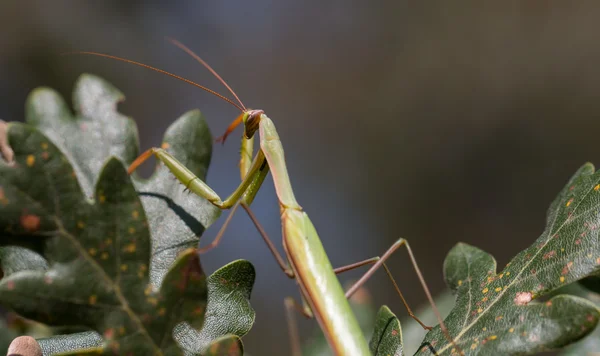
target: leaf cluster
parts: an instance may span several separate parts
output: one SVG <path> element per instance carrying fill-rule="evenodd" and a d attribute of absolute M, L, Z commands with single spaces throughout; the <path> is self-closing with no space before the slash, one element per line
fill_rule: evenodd
<path fill-rule="evenodd" d="M 3 137 L 0 142 L 4 156 L 12 160 L 0 163 L 0 265 L 4 274 L 0 284 L 0 304 L 26 317 L 70 333 L 39 339 L 44 353 L 177 355 L 190 354 L 212 355 L 225 350 L 231 355 L 242 355 L 243 348 L 240 338 L 248 332 L 254 320 L 254 311 L 248 303 L 255 276 L 253 266 L 247 261 L 234 261 L 207 277 L 203 271 L 195 248 L 202 233 L 219 215 L 219 211 L 203 199 L 185 195 L 179 183 L 172 179 L 165 167 L 157 167 L 151 178 L 129 177 L 125 168 L 138 154 L 137 130 L 133 121 L 117 112 L 115 107 L 124 96 L 109 84 L 95 76 L 83 75 L 76 84 L 73 100 L 76 113 L 71 113 L 64 100 L 50 88 L 38 88 L 30 96 L 26 105 L 26 123 L 2 124 Z M 204 180 L 210 159 L 212 139 L 202 115 L 197 110 L 185 114 L 168 128 L 162 143 L 196 174 Z"/>

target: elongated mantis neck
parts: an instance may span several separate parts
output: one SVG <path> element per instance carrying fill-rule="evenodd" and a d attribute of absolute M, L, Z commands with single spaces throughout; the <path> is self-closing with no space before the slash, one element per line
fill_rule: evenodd
<path fill-rule="evenodd" d="M 281 210 L 283 237 L 283 243 L 290 265 L 293 270 L 303 295 L 320 325 L 330 345 L 337 355 L 370 355 L 370 351 L 340 283 L 335 273 L 314 226 L 295 198 L 287 169 L 282 145 L 274 124 L 266 114 L 262 113 L 253 119 L 259 122 L 260 146 L 272 173 L 273 179 Z"/>

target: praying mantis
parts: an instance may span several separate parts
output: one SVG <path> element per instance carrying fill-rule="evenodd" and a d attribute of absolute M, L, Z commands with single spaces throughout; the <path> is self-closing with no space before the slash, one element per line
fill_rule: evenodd
<path fill-rule="evenodd" d="M 100 53 L 83 51 L 74 53 L 110 58 L 146 68 L 186 82 L 222 99 L 238 109 L 241 113 L 229 126 L 224 135 L 217 140 L 223 142 L 238 126 L 243 125 L 244 131 L 241 141 L 241 156 L 239 164 L 241 179 L 240 185 L 224 200 L 210 187 L 163 148 L 150 148 L 133 161 L 127 170 L 131 175 L 140 165 L 153 156 L 163 163 L 187 190 L 207 200 L 220 209 L 232 209 L 212 243 L 198 251 L 202 253 L 217 247 L 233 215 L 240 206 L 245 210 L 275 258 L 279 266 L 288 277 L 295 279 L 300 288 L 302 304 L 289 297 L 284 300 L 291 331 L 291 341 L 294 356 L 301 354 L 299 343 L 292 316 L 294 308 L 307 317 L 314 317 L 320 326 L 330 346 L 336 355 L 370 355 L 369 347 L 347 300 L 382 266 L 392 281 L 410 316 L 426 330 L 431 330 L 413 314 L 385 262 L 399 247 L 406 247 L 410 260 L 446 338 L 454 345 L 456 350 L 460 350 L 449 333 L 435 304 L 407 240 L 400 238 L 380 257 L 375 257 L 346 266 L 334 269 L 329 260 L 315 228 L 307 214 L 296 200 L 287 170 L 282 143 L 272 120 L 261 110 L 248 110 L 237 95 L 212 67 L 178 40 L 168 39 L 175 45 L 191 56 L 211 72 L 228 90 L 237 101 L 230 99 L 208 88 L 169 72 L 136 61 Z M 251 210 L 250 206 L 270 171 L 272 175 L 281 214 L 283 245 L 287 262 L 280 254 Z M 370 264 L 371 268 L 345 293 L 335 274 Z M 259 135 L 260 146 L 253 158 L 255 133 Z"/>

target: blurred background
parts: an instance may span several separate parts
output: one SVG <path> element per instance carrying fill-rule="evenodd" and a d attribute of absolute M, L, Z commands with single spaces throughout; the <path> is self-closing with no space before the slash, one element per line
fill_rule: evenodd
<path fill-rule="evenodd" d="M 280 2 L 268 0 L 203 2 L 197 1 L 149 2 L 108 0 L 101 2 L 22 0 L 0 2 L 0 118 L 9 121 L 24 119 L 24 102 L 30 90 L 42 85 L 55 88 L 70 100 L 73 82 L 86 71 L 105 78 L 128 96 L 119 109 L 138 121 L 142 150 L 161 143 L 162 134 L 171 122 L 189 109 L 200 108 L 207 118 L 214 136 L 220 135 L 238 112 L 227 104 L 192 87 L 159 74 L 114 61 L 86 56 L 58 56 L 62 52 L 86 49 L 131 58 L 184 76 L 225 93 L 224 89 L 204 68 L 163 39 L 165 35 L 177 38 L 201 55 L 228 81 L 248 107 L 264 109 L 275 122 L 285 148 L 289 171 L 297 198 L 310 215 L 335 267 L 382 254 L 399 236 L 408 238 L 434 295 L 444 290 L 442 266 L 447 251 L 458 242 L 467 242 L 494 254 L 500 266 L 536 239 L 543 230 L 546 208 L 576 169 L 587 161 L 600 163 L 600 148 L 596 140 L 600 131 L 600 44 L 598 40 L 600 4 L 593 2 L 551 4 L 534 0 L 517 5 L 472 3 L 464 8 L 444 1 L 411 4 L 395 1 Z M 246 350 L 255 355 L 286 354 L 289 350 L 282 298 L 299 295 L 295 284 L 282 274 L 248 219 L 239 212 L 220 247 L 202 259 L 208 273 L 236 258 L 248 259 L 257 267 L 257 279 L 251 301 L 257 313 L 256 324 L 245 340 Z M 237 137 L 224 146 L 215 145 L 207 183 L 226 196 L 239 182 Z M 391 268 L 413 306 L 426 300 L 404 251 L 392 258 Z M 270 179 L 253 207 L 275 241 L 280 242 L 279 211 Z M 387 304 L 400 316 L 407 315 L 384 273 L 379 273 L 367 284 L 377 305 Z M 206 231 L 203 242 L 213 239 L 223 218 Z M 363 271 L 346 273 L 340 278 L 345 282 L 358 278 Z M 303 336 L 308 336 L 313 321 L 302 321 Z"/>

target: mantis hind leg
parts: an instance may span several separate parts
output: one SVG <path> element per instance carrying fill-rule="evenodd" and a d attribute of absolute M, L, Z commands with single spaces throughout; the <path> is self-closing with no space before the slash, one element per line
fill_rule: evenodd
<path fill-rule="evenodd" d="M 383 267 L 411 318 L 418 322 L 425 330 L 431 330 L 432 328 L 421 321 L 413 312 L 400 289 L 391 272 L 385 263 L 388 258 L 402 246 L 406 246 L 408 252 L 418 277 L 427 296 L 436 314 L 439 314 L 427 285 L 417 264 L 409 245 L 405 239 L 399 239 L 384 253 L 382 257 L 378 256 L 346 266 L 340 267 L 333 270 L 337 273 L 340 273 L 354 269 L 368 264 L 372 264 L 368 271 L 346 291 L 346 297 L 349 298 L 362 286 L 366 283 L 369 278 L 381 267 Z M 441 315 L 439 318 L 441 323 Z"/>
<path fill-rule="evenodd" d="M 353 264 L 335 269 L 336 273 L 340 273 L 369 264 L 373 264 L 363 276 L 346 291 L 346 297 L 349 298 L 381 267 L 385 269 L 386 273 L 392 282 L 406 309 L 410 317 L 416 321 L 426 330 L 430 330 L 433 328 L 426 325 L 419 319 L 415 316 L 404 297 L 398 285 L 394 279 L 391 272 L 385 263 L 388 258 L 402 246 L 405 246 L 416 274 L 432 308 L 445 338 L 459 350 L 459 354 L 464 354 L 458 346 L 450 334 L 434 301 L 429 289 L 407 240 L 400 238 L 380 257 L 379 256 Z"/>
<path fill-rule="evenodd" d="M 399 248 L 404 245 L 406 246 L 417 273 L 430 300 L 437 314 L 439 314 L 426 284 L 406 240 L 400 239 L 393 245 L 386 252 L 382 257 L 378 256 L 334 269 L 334 273 L 338 274 L 358 268 L 367 265 L 373 265 L 346 293 L 346 297 L 349 298 L 370 278 L 379 267 L 383 266 L 394 286 L 410 316 L 420 324 L 426 331 L 432 328 L 423 323 L 419 318 L 415 316 L 403 295 L 390 270 L 384 262 Z M 292 355 L 300 355 L 299 335 L 295 315 L 296 311 L 308 318 L 313 318 L 314 316 L 310 307 L 303 298 L 303 302 L 300 306 L 291 296 L 285 299 L 286 316 L 292 349 Z M 243 202 L 241 204 L 272 253 L 280 267 L 289 278 L 294 278 L 294 272 L 285 262 L 257 218 L 248 205 Z M 439 318 L 440 324 L 444 325 L 440 315 Z"/>

